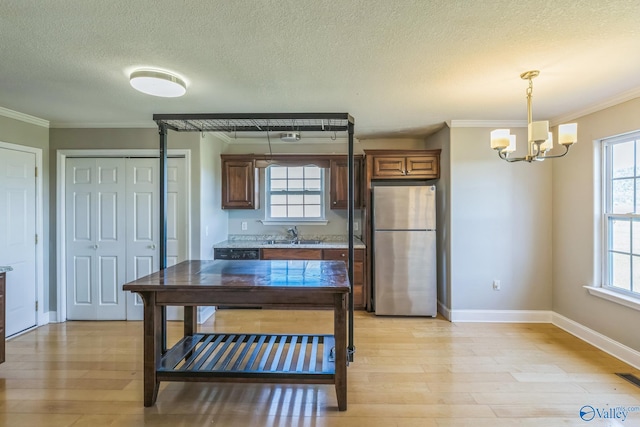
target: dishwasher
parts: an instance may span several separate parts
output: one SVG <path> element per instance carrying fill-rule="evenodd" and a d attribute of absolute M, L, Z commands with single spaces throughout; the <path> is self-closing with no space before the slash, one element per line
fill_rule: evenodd
<path fill-rule="evenodd" d="M 214 259 L 227 260 L 260 260 L 260 249 L 254 248 L 249 249 L 245 248 L 214 248 Z"/>
<path fill-rule="evenodd" d="M 260 260 L 260 249 L 256 248 L 214 248 L 214 260 Z M 243 308 L 254 309 L 260 309 L 263 307 L 257 306 L 245 307 L 223 306 L 217 306 L 218 309 L 239 309 Z"/>

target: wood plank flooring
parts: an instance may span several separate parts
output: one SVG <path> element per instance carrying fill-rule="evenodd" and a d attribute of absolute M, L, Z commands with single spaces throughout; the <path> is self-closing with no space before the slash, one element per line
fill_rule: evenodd
<path fill-rule="evenodd" d="M 349 408 L 346 412 L 338 412 L 334 387 L 326 385 L 233 384 L 199 383 L 162 383 L 155 407 L 144 408 L 142 402 L 142 322 L 69 322 L 44 326 L 7 342 L 7 361 L 0 366 L 0 426 L 92 426 L 330 426 L 402 427 L 462 426 L 640 426 L 640 412 L 628 414 L 627 420 L 596 418 L 588 422 L 581 419 L 579 411 L 585 404 L 601 410 L 618 407 L 640 407 L 640 389 L 615 375 L 618 371 L 640 376 L 639 371 L 549 324 L 454 324 L 439 318 L 382 318 L 358 311 L 354 321 L 356 345 L 355 361 L 348 369 Z M 221 310 L 199 329 L 205 332 L 303 333 L 332 334 L 332 311 Z M 169 343 L 180 339 L 182 322 L 169 322 Z"/>

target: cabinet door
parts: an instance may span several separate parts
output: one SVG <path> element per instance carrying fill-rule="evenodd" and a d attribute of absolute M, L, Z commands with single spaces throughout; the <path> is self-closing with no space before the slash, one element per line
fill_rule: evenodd
<path fill-rule="evenodd" d="M 411 177 L 428 178 L 438 178 L 439 176 L 437 156 L 409 156 L 406 160 L 406 175 Z"/>
<path fill-rule="evenodd" d="M 244 161 L 232 160 L 222 160 L 222 209 L 256 209 L 258 205 L 256 195 L 257 178 L 256 171 L 253 160 Z"/>
<path fill-rule="evenodd" d="M 330 209 L 348 209 L 348 161 L 346 158 L 338 160 L 331 160 L 330 173 L 331 171 L 330 184 Z M 362 162 L 360 158 L 354 158 L 354 206 L 357 210 L 361 208 L 361 166 Z"/>
<path fill-rule="evenodd" d="M 379 157 L 377 156 L 373 158 L 373 178 L 400 177 L 406 175 L 406 159 L 404 156 L 392 157 Z"/>
<path fill-rule="evenodd" d="M 364 285 L 365 281 L 364 270 L 364 249 L 354 249 L 353 287 L 354 291 L 353 295 L 354 301 L 354 308 L 359 309 L 364 309 L 365 305 L 364 296 Z M 346 262 L 348 259 L 348 249 L 323 249 L 323 260 L 341 260 Z"/>

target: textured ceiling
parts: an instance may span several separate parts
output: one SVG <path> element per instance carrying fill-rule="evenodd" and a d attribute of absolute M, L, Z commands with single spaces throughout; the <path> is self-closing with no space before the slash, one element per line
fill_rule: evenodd
<path fill-rule="evenodd" d="M 640 95 L 640 0 L 549 0 L 527 1 L 501 0 L 341 0 L 206 0 L 75 0 L 1 0 L 0 5 L 0 106 L 51 121 L 51 127 L 153 126 L 153 113 L 304 112 L 349 112 L 355 119 L 356 136 L 425 134 L 448 120 L 526 120 L 525 82 L 518 77 L 521 72 L 536 68 L 542 73 L 534 82 L 534 119 L 562 118 L 611 101 Z M 189 92 L 181 98 L 161 99 L 136 92 L 128 84 L 128 74 L 137 67 L 154 67 L 172 71 L 186 78 Z"/>

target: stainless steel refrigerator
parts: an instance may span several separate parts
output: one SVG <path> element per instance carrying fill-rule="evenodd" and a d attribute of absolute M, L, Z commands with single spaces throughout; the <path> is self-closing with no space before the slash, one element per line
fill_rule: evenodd
<path fill-rule="evenodd" d="M 377 315 L 436 316 L 437 312 L 436 256 L 436 218 L 435 187 L 422 185 L 398 186 L 376 185 L 373 189 L 373 232 L 374 308 Z"/>

